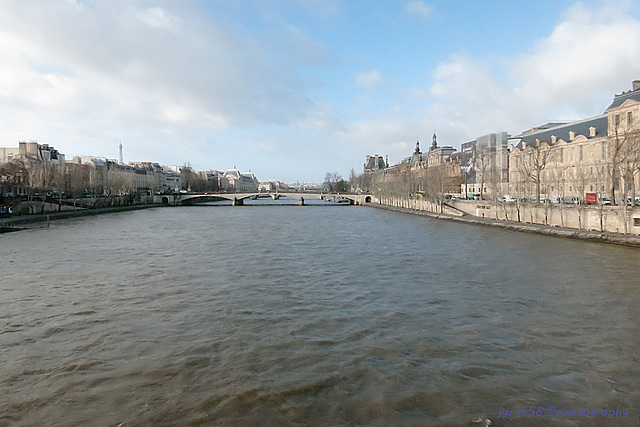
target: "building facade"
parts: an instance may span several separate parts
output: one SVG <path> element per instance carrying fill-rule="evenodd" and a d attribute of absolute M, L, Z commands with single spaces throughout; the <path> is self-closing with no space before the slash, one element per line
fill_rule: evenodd
<path fill-rule="evenodd" d="M 231 190 L 238 192 L 257 192 L 258 190 L 259 183 L 255 176 L 250 172 L 242 173 L 238 170 L 236 168 L 227 170 L 224 174 L 224 176 L 229 182 L 229 186 Z"/>
<path fill-rule="evenodd" d="M 509 192 L 532 200 L 563 200 L 569 196 L 585 203 L 588 193 L 598 200 L 620 205 L 628 198 L 633 198 L 638 194 L 640 165 L 640 81 L 634 81 L 632 90 L 615 96 L 613 102 L 602 115 L 574 122 L 546 125 L 524 132 L 516 137 L 510 153 L 509 182 Z"/>

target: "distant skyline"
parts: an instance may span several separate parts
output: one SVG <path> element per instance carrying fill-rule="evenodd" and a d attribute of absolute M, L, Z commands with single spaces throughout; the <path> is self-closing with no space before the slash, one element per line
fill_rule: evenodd
<path fill-rule="evenodd" d="M 417 139 L 425 149 L 436 132 L 439 144 L 455 146 L 490 132 L 508 131 L 512 135 L 545 122 L 575 120 L 602 114 L 617 93 L 631 89 L 631 81 L 640 78 L 640 0 L 588 1 L 543 0 L 536 2 L 483 1 L 281 0 L 139 0 L 3 0 L 0 4 L 0 146 L 17 146 L 18 140 L 35 140 L 52 145 L 67 156 L 90 155 L 118 159 L 118 146 L 122 142 L 124 161 L 145 161 L 181 165 L 188 162 L 197 170 L 236 168 L 254 173 L 259 180 L 321 182 L 326 172 L 338 172 L 346 179 L 352 167 L 361 173 L 366 154 L 388 155 L 392 164 L 411 154 Z"/>

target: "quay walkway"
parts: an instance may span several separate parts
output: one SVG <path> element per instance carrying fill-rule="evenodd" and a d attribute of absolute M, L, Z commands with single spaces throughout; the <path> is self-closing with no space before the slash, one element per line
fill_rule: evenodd
<path fill-rule="evenodd" d="M 486 226 L 497 227 L 509 230 L 582 240 L 626 246 L 640 248 L 640 236 L 633 234 L 625 234 L 574 229 L 511 221 L 477 217 L 470 215 L 465 215 L 461 216 L 452 214 L 418 210 L 385 205 L 376 203 L 369 203 L 367 206 L 391 211 L 424 216 L 434 218 Z"/>

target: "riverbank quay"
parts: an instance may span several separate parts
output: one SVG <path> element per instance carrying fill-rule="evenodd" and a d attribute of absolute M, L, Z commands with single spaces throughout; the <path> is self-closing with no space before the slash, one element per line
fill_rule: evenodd
<path fill-rule="evenodd" d="M 605 243 L 640 248 L 640 236 L 634 235 L 627 235 L 618 233 L 583 230 L 516 222 L 505 220 L 496 220 L 488 218 L 482 218 L 465 215 L 460 216 L 447 213 L 440 213 L 401 207 L 390 206 L 376 203 L 369 203 L 365 206 L 402 213 L 431 217 L 437 219 L 442 219 L 459 222 L 501 228 L 509 230 L 558 237 Z"/>
<path fill-rule="evenodd" d="M 17 215 L 5 218 L 0 218 L 0 233 L 15 231 L 26 228 L 30 225 L 45 223 L 52 221 L 75 218 L 113 213 L 139 210 L 166 206 L 159 203 L 123 206 L 88 209 L 80 209 L 73 211 L 54 212 L 41 214 Z"/>

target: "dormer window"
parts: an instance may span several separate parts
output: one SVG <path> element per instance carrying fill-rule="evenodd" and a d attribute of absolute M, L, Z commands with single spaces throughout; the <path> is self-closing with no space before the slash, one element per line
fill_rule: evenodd
<path fill-rule="evenodd" d="M 596 135 L 596 128 L 594 127 L 590 127 L 589 130 L 589 136 L 591 137 L 595 137 Z"/>
<path fill-rule="evenodd" d="M 575 133 L 574 131 L 570 131 L 569 134 L 569 140 L 572 141 L 575 139 Z"/>

